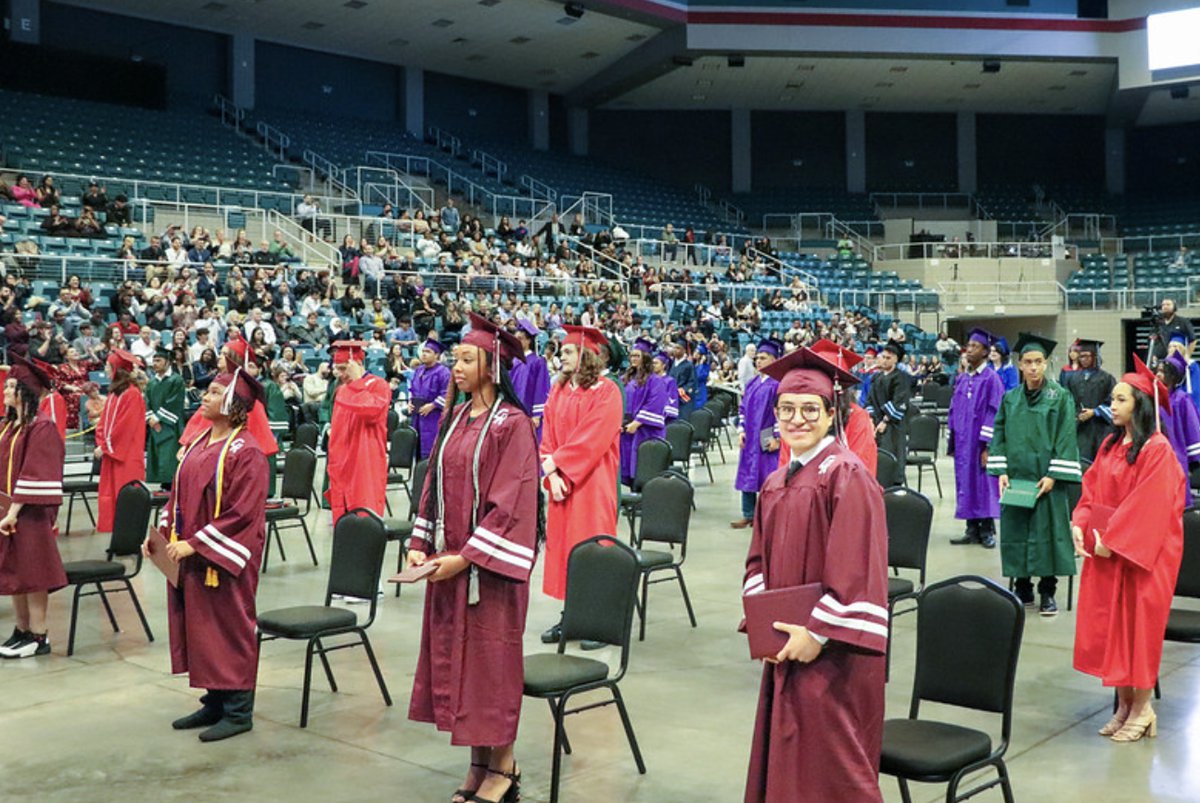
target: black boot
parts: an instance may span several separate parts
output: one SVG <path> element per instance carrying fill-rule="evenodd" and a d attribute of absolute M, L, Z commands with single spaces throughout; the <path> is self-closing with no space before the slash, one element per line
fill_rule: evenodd
<path fill-rule="evenodd" d="M 541 641 L 545 644 L 556 644 L 560 641 L 561 635 L 562 618 L 561 615 L 559 621 L 541 634 Z"/>
<path fill-rule="evenodd" d="M 223 714 L 222 699 L 223 691 L 209 691 L 200 698 L 202 708 L 194 713 L 176 720 L 172 723 L 172 727 L 177 730 L 191 729 L 216 725 L 221 719 Z"/>
<path fill-rule="evenodd" d="M 200 733 L 199 738 L 202 742 L 210 742 L 222 740 L 251 730 L 253 726 L 252 718 L 254 698 L 254 691 L 228 691 L 224 693 L 223 702 L 223 710 L 224 714 L 220 721 L 212 727 Z"/>
<path fill-rule="evenodd" d="M 981 519 L 980 536 L 980 544 L 987 549 L 994 549 L 996 545 L 995 531 L 994 526 L 994 520 L 990 519 Z"/>
<path fill-rule="evenodd" d="M 965 533 L 962 537 L 950 540 L 951 545 L 966 545 L 980 543 L 980 523 L 978 519 L 968 519 L 966 522 L 966 529 Z"/>

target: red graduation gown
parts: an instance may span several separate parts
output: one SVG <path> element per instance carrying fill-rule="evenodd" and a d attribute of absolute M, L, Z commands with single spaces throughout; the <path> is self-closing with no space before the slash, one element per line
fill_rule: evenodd
<path fill-rule="evenodd" d="M 619 387 L 600 376 L 590 388 L 579 388 L 569 383 L 554 383 L 544 409 L 541 456 L 551 456 L 570 493 L 562 502 L 554 502 L 547 488 L 546 537 L 543 592 L 560 601 L 565 598 L 567 558 L 574 545 L 599 534 L 615 535 L 617 523 L 617 488 L 620 463 L 620 434 L 623 412 L 623 404 Z"/>
<path fill-rule="evenodd" d="M 66 403 L 62 395 L 56 391 L 52 391 L 39 401 L 38 416 L 48 418 L 55 426 L 61 439 L 65 441 L 68 421 Z"/>
<path fill-rule="evenodd" d="M 879 485 L 858 459 L 840 444 L 832 441 L 788 480 L 786 467 L 773 472 L 764 483 L 756 509 L 752 541 L 746 565 L 744 594 L 819 582 L 825 593 L 806 621 L 793 622 L 807 627 L 812 633 L 829 639 L 818 658 L 808 665 L 790 661 L 764 667 L 745 800 L 826 803 L 833 801 L 880 801 L 878 770 L 884 714 L 884 654 L 887 636 L 887 521 Z"/>
<path fill-rule="evenodd" d="M 353 382 L 339 387 L 334 400 L 327 455 L 329 486 L 325 495 L 330 504 L 334 524 L 346 511 L 361 507 L 369 509 L 382 517 L 385 513 L 388 460 L 387 411 L 391 401 L 391 386 L 381 378 L 368 374 Z"/>
<path fill-rule="evenodd" d="M 874 428 L 869 415 L 863 408 L 852 402 L 845 432 L 847 446 L 862 462 L 872 476 L 876 476 L 878 448 L 874 436 Z M 790 449 L 781 442 L 779 466 L 783 466 L 789 463 L 791 459 Z"/>
<path fill-rule="evenodd" d="M 55 541 L 55 522 L 62 495 L 64 441 L 56 436 L 55 423 L 40 415 L 27 427 L 17 428 L 14 422 L 4 422 L 0 427 L 0 482 L 13 501 L 24 505 L 18 515 L 14 535 L 0 537 L 0 594 L 6 595 L 55 590 L 66 585 L 67 580 Z"/>
<path fill-rule="evenodd" d="M 528 600 L 528 578 L 535 562 L 538 476 L 537 447 L 531 422 L 517 406 L 503 402 L 486 435 L 478 467 L 479 501 L 475 527 L 471 528 L 472 475 L 474 452 L 487 415 L 468 421 L 464 405 L 449 414 L 465 413 L 443 446 L 441 485 L 445 502 L 445 553 L 457 553 L 471 561 L 471 568 L 446 581 L 427 584 L 420 652 L 409 709 L 409 719 L 434 723 L 440 731 L 449 731 L 453 745 L 494 746 L 512 743 L 516 737 L 523 692 L 523 638 Z M 430 484 L 434 473 L 432 465 L 423 491 L 410 548 L 433 553 L 438 505 Z M 472 572 L 477 572 L 478 602 L 471 605 Z"/>
<path fill-rule="evenodd" d="M 185 457 L 158 525 L 168 539 L 173 526 L 178 537 L 193 546 L 197 553 L 181 561 L 178 587 L 167 586 L 172 673 L 188 672 L 191 687 L 226 690 L 252 690 L 255 686 L 258 660 L 255 598 L 265 532 L 265 507 L 267 483 L 267 461 L 253 436 L 243 430 L 230 443 L 225 462 L 220 515 L 215 517 L 218 460 L 227 439 L 210 444 L 206 435 Z M 205 585 L 209 567 L 216 569 L 217 586 Z"/>
<path fill-rule="evenodd" d="M 111 532 L 117 495 L 128 482 L 145 480 L 145 403 L 143 395 L 136 385 L 130 384 L 120 395 L 107 397 L 96 432 L 96 442 L 102 453 L 98 500 L 97 532 Z"/>
<path fill-rule="evenodd" d="M 1129 446 L 1119 443 L 1109 450 L 1102 446 L 1093 465 L 1083 476 L 1082 494 L 1071 523 L 1085 530 L 1095 504 L 1115 508 L 1100 539 L 1114 554 L 1111 558 L 1085 558 L 1079 588 L 1074 665 L 1077 670 L 1102 678 L 1104 686 L 1131 686 L 1143 689 L 1153 688 L 1158 677 L 1164 634 L 1182 557 L 1183 544 L 1182 523 L 1185 478 L 1172 448 L 1163 434 L 1156 433 L 1147 441 L 1132 467 L 1125 462 Z"/>
<path fill-rule="evenodd" d="M 279 448 L 269 424 L 265 409 L 262 403 L 257 401 L 248 415 L 246 429 L 260 446 L 265 456 L 270 457 L 278 452 Z M 211 422 L 203 417 L 201 409 L 197 409 L 187 423 L 184 430 L 179 439 L 179 443 L 184 446 L 190 445 L 204 432 L 208 431 L 211 427 Z"/>

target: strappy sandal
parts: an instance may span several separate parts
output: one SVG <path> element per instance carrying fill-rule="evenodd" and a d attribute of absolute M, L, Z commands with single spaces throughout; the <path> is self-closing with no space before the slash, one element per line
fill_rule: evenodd
<path fill-rule="evenodd" d="M 499 800 L 492 800 L 481 797 L 477 793 L 471 795 L 467 800 L 476 803 L 517 803 L 521 798 L 520 791 L 521 773 L 519 768 L 514 764 L 514 772 L 506 772 L 489 768 L 488 773 L 502 776 L 510 780 L 510 785 Z"/>
<path fill-rule="evenodd" d="M 456 790 L 451 799 L 451 803 L 467 803 L 474 798 L 474 793 L 479 789 L 469 789 L 461 788 Z M 470 768 L 482 768 L 487 770 L 489 765 L 485 763 L 481 763 L 471 762 Z"/>

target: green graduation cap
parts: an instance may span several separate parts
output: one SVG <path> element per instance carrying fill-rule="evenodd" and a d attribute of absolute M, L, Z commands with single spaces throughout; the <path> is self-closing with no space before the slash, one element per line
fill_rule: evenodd
<path fill-rule="evenodd" d="M 1029 351 L 1041 351 L 1045 357 L 1049 357 L 1057 345 L 1056 341 L 1034 334 L 1026 332 L 1020 332 L 1014 350 L 1019 356 Z"/>

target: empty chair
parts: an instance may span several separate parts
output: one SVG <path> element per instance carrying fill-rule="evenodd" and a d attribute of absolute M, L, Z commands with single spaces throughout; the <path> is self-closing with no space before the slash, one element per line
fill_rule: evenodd
<path fill-rule="evenodd" d="M 891 624 L 897 603 L 906 600 L 915 599 L 925 584 L 927 555 L 934 508 L 928 498 L 907 488 L 895 487 L 886 490 L 883 495 L 885 507 L 888 532 L 888 565 L 894 572 L 888 579 L 888 614 L 889 626 L 888 657 L 890 663 L 890 646 L 895 636 Z M 900 569 L 916 570 L 919 574 L 916 582 L 909 578 L 900 576 Z M 910 613 L 914 608 L 908 608 L 898 613 Z"/>
<path fill-rule="evenodd" d="M 725 414 L 725 403 L 718 397 L 713 397 L 701 409 L 708 410 L 712 416 L 711 436 L 709 444 L 709 448 L 715 445 L 724 464 L 726 460 L 720 437 L 721 432 L 726 429 Z"/>
<path fill-rule="evenodd" d="M 637 455 L 638 459 L 631 490 L 621 490 L 620 506 L 629 521 L 631 542 L 634 537 L 635 520 L 641 511 L 641 492 L 645 483 L 672 466 L 672 446 L 663 439 L 656 438 L 645 441 L 639 445 Z"/>
<path fill-rule="evenodd" d="M 921 414 L 912 417 L 909 422 L 908 444 L 906 462 L 908 466 L 916 466 L 918 470 L 918 490 L 920 490 L 924 470 L 932 469 L 940 499 L 942 494 L 936 462 L 938 442 L 940 437 L 941 423 L 935 416 Z"/>
<path fill-rule="evenodd" d="M 142 566 L 141 546 L 145 539 L 151 515 L 150 492 L 143 483 L 133 482 L 123 487 L 118 494 L 114 514 L 113 528 L 104 560 L 73 561 L 64 564 L 68 585 L 74 586 L 68 641 L 67 656 L 73 655 L 80 597 L 99 595 L 114 632 L 121 632 L 107 596 L 108 593 L 128 592 L 149 641 L 153 642 L 154 638 L 135 591 L 130 581 L 140 573 Z M 116 558 L 134 558 L 132 571 Z M 119 583 L 121 587 L 105 588 L 108 583 Z M 94 585 L 94 590 L 83 590 Z"/>
<path fill-rule="evenodd" d="M 1193 508 L 1184 511 L 1183 522 L 1183 555 L 1176 583 L 1175 596 L 1183 598 L 1200 599 L 1200 510 Z M 1197 644 L 1200 643 L 1200 610 L 1173 607 L 1170 611 L 1165 634 L 1165 640 Z"/>
<path fill-rule="evenodd" d="M 690 466 L 694 436 L 694 427 L 687 421 L 677 419 L 666 426 L 664 435 L 665 439 L 671 447 L 671 455 L 672 465 L 678 465 L 685 474 L 690 474 Z"/>
<path fill-rule="evenodd" d="M 326 654 L 339 650 L 361 646 L 365 649 L 385 704 L 391 707 L 392 701 L 366 632 L 375 619 L 378 590 L 386 541 L 383 521 L 369 509 L 357 508 L 340 517 L 334 529 L 332 551 L 324 604 L 319 606 L 297 606 L 267 611 L 257 616 L 260 658 L 262 642 L 277 639 L 306 640 L 305 665 L 300 718 L 300 728 L 307 726 L 314 652 L 319 657 L 332 692 L 339 690 Z M 366 622 L 360 623 L 354 611 L 331 606 L 333 595 L 370 600 Z M 355 640 L 328 646 L 324 640 L 343 635 L 358 636 Z"/>
<path fill-rule="evenodd" d="M 643 488 L 643 512 L 635 545 L 635 549 L 641 574 L 641 597 L 638 609 L 640 620 L 639 640 L 644 640 L 648 607 L 648 585 L 677 579 L 692 628 L 697 626 L 681 567 L 686 557 L 687 541 L 694 490 L 690 482 L 680 475 L 668 472 L 650 480 Z M 667 545 L 667 550 L 646 549 L 646 542 Z M 672 571 L 674 576 L 651 579 L 652 574 L 665 571 Z"/>
<path fill-rule="evenodd" d="M 303 530 L 314 566 L 319 565 L 306 520 L 311 511 L 313 486 L 316 472 L 317 458 L 311 449 L 301 446 L 294 446 L 287 452 L 284 463 L 283 478 L 280 494 L 283 499 L 289 499 L 294 503 L 267 508 L 266 515 L 268 530 L 264 544 L 262 570 L 267 571 L 272 533 L 275 537 L 281 560 L 286 560 L 280 530 L 299 528 Z M 304 503 L 304 510 L 300 510 L 301 499 Z"/>
<path fill-rule="evenodd" d="M 711 410 L 707 408 L 701 408 L 693 412 L 689 422 L 693 428 L 693 437 L 691 450 L 692 454 L 698 456 L 701 460 L 708 473 L 710 483 L 714 481 L 710 463 L 708 457 L 708 452 L 711 448 L 713 437 L 713 424 L 714 416 Z"/>
<path fill-rule="evenodd" d="M 574 546 L 568 558 L 567 582 L 558 652 L 526 655 L 524 661 L 524 695 L 548 700 L 555 725 L 552 755 L 550 803 L 557 803 L 562 754 L 572 752 L 563 721 L 567 715 L 613 704 L 617 706 L 639 773 L 644 774 L 646 770 L 618 684 L 628 667 L 633 612 L 636 604 L 638 579 L 641 573 L 635 552 L 610 536 L 602 534 Z M 565 653 L 566 643 L 574 640 L 588 640 L 619 647 L 620 655 L 615 674 L 605 662 Z M 610 700 L 582 705 L 573 709 L 566 707 L 575 694 L 608 688 L 612 696 Z"/>
<path fill-rule="evenodd" d="M 304 446 L 317 453 L 320 433 L 318 426 L 310 422 L 307 422 L 297 427 L 293 441 L 293 447 Z"/>
<path fill-rule="evenodd" d="M 395 428 L 389 435 L 387 490 L 400 486 L 411 496 L 409 485 L 413 466 L 418 456 L 418 433 L 413 427 L 407 426 Z M 387 511 L 390 517 L 392 511 L 390 499 L 385 496 Z"/>
<path fill-rule="evenodd" d="M 412 481 L 409 491 L 409 507 L 407 518 L 401 519 L 391 517 L 384 519 L 386 537 L 389 542 L 398 542 L 399 548 L 397 572 L 402 571 L 405 565 L 407 543 L 413 532 L 413 524 L 423 488 L 428 465 L 428 459 L 417 462 L 413 469 Z M 396 583 L 395 595 L 399 597 L 401 593 L 401 584 Z"/>
<path fill-rule="evenodd" d="M 888 719 L 884 724 L 880 772 L 897 777 L 903 801 L 912 802 L 908 782 L 947 783 L 946 801 L 958 801 L 1000 784 L 1007 802 L 1014 800 L 1004 756 L 1011 736 L 1014 686 L 1025 616 L 1024 606 L 1013 594 L 983 577 L 960 576 L 927 586 L 918 596 L 916 669 L 908 719 Z M 989 733 L 949 722 L 919 719 L 921 702 L 925 701 L 1001 715 L 1000 738 L 996 744 Z M 964 776 L 994 766 L 998 777 L 960 794 L 958 788 Z"/>
<path fill-rule="evenodd" d="M 85 476 L 74 475 L 64 476 L 63 483 L 63 492 L 68 498 L 66 526 L 64 532 L 70 533 L 73 507 L 76 498 L 80 498 L 94 528 L 97 522 L 88 502 L 88 494 L 98 494 L 101 461 L 100 457 L 94 457 L 91 462 L 91 466 L 89 474 Z"/>

